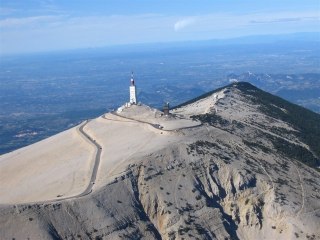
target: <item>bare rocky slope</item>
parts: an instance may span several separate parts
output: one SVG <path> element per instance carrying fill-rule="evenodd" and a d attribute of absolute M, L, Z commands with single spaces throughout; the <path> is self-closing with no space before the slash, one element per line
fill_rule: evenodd
<path fill-rule="evenodd" d="M 319 157 L 320 147 L 320 116 L 262 91 L 247 83 L 236 83 L 207 94 L 177 107 L 172 111 L 177 119 L 194 119 L 202 124 L 168 131 L 154 126 L 147 126 L 160 134 L 163 142 L 148 152 L 128 156 L 128 163 L 123 171 L 102 184 L 89 195 L 68 199 L 19 204 L 0 204 L 0 239 L 200 239 L 320 239 L 320 174 L 318 170 L 320 163 Z M 140 125 L 147 123 L 141 114 L 134 115 L 134 111 L 130 113 L 130 120 L 138 119 Z M 125 116 L 126 110 L 118 115 Z M 156 119 L 149 124 L 157 124 Z M 176 141 L 169 141 L 173 136 Z"/>

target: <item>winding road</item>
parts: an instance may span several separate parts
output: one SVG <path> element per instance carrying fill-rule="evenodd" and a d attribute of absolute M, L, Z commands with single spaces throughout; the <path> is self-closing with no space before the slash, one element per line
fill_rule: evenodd
<path fill-rule="evenodd" d="M 92 189 L 96 179 L 97 173 L 99 167 L 102 149 L 101 145 L 98 143 L 87 134 L 83 129 L 90 120 L 87 120 L 79 129 L 79 130 L 84 136 L 86 138 L 97 148 L 95 159 L 94 161 L 95 161 L 91 177 L 90 181 L 86 189 L 80 194 L 76 196 L 71 197 L 79 197 L 87 195 L 92 192 Z"/>
<path fill-rule="evenodd" d="M 55 199 L 36 202 L 35 203 L 49 203 L 59 202 L 65 200 L 81 197 L 85 196 L 91 193 L 92 191 L 93 186 L 94 186 L 98 170 L 100 162 L 101 155 L 102 149 L 101 145 L 98 143 L 90 136 L 84 131 L 84 127 L 92 120 L 87 120 L 77 129 L 82 136 L 93 145 L 96 147 L 96 153 L 94 159 L 94 164 L 90 180 L 87 187 L 86 188 L 82 193 L 76 195 L 65 197 L 60 197 Z"/>
<path fill-rule="evenodd" d="M 167 131 L 169 130 L 165 130 L 161 129 L 161 125 L 157 124 L 153 124 L 145 121 L 139 120 L 132 118 L 126 117 L 118 114 L 114 112 L 112 112 L 110 113 L 118 117 L 130 120 L 141 123 L 147 124 L 159 130 Z M 104 114 L 103 117 L 103 118 L 107 119 Z"/>
<path fill-rule="evenodd" d="M 41 204 L 59 202 L 65 200 L 72 199 L 85 196 L 90 194 L 91 193 L 96 180 L 98 170 L 100 163 L 101 156 L 102 150 L 102 146 L 94 139 L 87 133 L 85 132 L 84 127 L 92 120 L 85 120 L 77 129 L 77 130 L 88 143 L 93 145 L 96 149 L 96 153 L 94 157 L 94 163 L 90 180 L 85 190 L 82 192 L 76 195 L 64 197 L 61 195 L 57 195 L 60 197 L 49 200 L 33 202 L 29 202 L 32 203 L 43 203 Z M 176 131 L 178 130 L 192 128 L 201 126 L 203 124 L 200 124 L 195 126 L 187 127 L 180 128 L 172 130 L 166 130 L 162 129 L 160 124 L 155 124 L 148 122 L 135 119 L 119 115 L 116 113 L 112 112 L 110 113 L 118 117 L 132 121 L 147 124 L 155 128 L 156 129 L 163 131 Z M 107 120 L 111 120 L 113 119 L 109 119 L 104 115 L 101 117 Z M 116 121 L 118 120 L 114 120 L 112 121 Z"/>
<path fill-rule="evenodd" d="M 148 122 L 132 118 L 123 116 L 118 114 L 114 112 L 110 112 L 112 115 L 125 119 L 141 123 L 147 124 L 158 130 L 169 132 L 176 131 L 180 130 L 193 128 L 198 127 L 204 125 L 201 123 L 198 125 L 191 126 L 178 128 L 170 130 L 166 130 L 159 124 L 155 124 Z M 107 118 L 106 118 L 104 114 L 102 117 L 103 118 L 107 120 L 112 120 Z M 114 120 L 112 121 L 116 121 L 118 120 Z"/>

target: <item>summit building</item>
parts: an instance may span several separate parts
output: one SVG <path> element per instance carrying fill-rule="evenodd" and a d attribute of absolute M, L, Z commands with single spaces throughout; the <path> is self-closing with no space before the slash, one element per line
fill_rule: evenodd
<path fill-rule="evenodd" d="M 130 96 L 130 104 L 137 104 L 136 91 L 136 87 L 135 85 L 133 72 L 132 71 L 131 78 L 131 83 L 129 88 Z"/>

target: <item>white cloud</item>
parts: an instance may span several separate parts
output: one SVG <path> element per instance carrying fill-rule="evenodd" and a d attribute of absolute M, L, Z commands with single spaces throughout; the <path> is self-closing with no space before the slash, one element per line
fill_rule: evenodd
<path fill-rule="evenodd" d="M 175 23 L 174 25 L 174 29 L 175 31 L 179 31 L 189 26 L 194 24 L 195 22 L 195 18 L 186 18 L 181 20 L 180 20 Z"/>
<path fill-rule="evenodd" d="M 0 27 L 3 28 L 21 27 L 28 26 L 34 26 L 34 24 L 41 23 L 46 23 L 50 22 L 55 21 L 62 18 L 64 16 L 50 15 L 46 15 L 44 16 L 36 16 L 20 18 L 8 18 L 1 20 L 0 21 Z"/>
<path fill-rule="evenodd" d="M 318 11 L 307 11 L 305 12 L 280 12 L 276 13 L 264 14 L 248 15 L 249 20 L 248 23 L 257 24 L 264 23 L 268 24 L 277 23 L 283 23 L 309 21 L 318 21 L 320 20 L 320 16 Z"/>

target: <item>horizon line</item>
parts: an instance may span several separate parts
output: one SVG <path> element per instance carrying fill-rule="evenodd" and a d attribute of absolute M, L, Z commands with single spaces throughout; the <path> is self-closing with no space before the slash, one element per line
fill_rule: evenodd
<path fill-rule="evenodd" d="M 267 34 L 247 35 L 231 37 L 213 38 L 197 40 L 179 40 L 175 41 L 147 42 L 135 43 L 115 44 L 102 46 L 90 47 L 67 48 L 48 50 L 42 50 L 30 52 L 25 52 L 3 53 L 2 54 L 0 50 L 0 56 L 4 57 L 25 56 L 32 55 L 51 54 L 67 52 L 84 51 L 90 50 L 109 49 L 113 49 L 125 47 L 138 47 L 158 45 L 160 46 L 171 47 L 167 45 L 184 43 L 183 44 L 201 43 L 209 42 L 217 44 L 216 46 L 229 45 L 227 44 L 234 45 L 257 44 L 264 44 L 271 43 L 275 41 L 284 40 L 292 40 L 310 42 L 320 42 L 320 32 L 311 31 L 309 32 L 281 33 L 279 34 Z M 300 35 L 319 35 L 318 38 L 312 39 L 290 39 L 290 37 L 297 36 Z M 259 39 L 255 39 L 257 42 L 245 42 L 233 43 L 235 42 L 224 43 L 221 41 L 248 40 L 252 40 L 255 38 L 261 38 L 262 41 L 257 41 Z M 274 37 L 275 39 L 262 39 L 263 37 Z M 287 37 L 287 39 L 276 39 L 277 37 Z M 180 47 L 185 47 L 184 45 Z"/>

